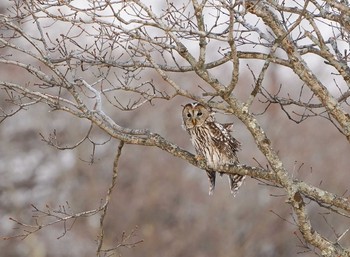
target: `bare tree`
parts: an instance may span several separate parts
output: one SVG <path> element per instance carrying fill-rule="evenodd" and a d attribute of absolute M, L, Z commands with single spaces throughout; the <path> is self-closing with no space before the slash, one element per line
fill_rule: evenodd
<path fill-rule="evenodd" d="M 153 131 L 145 128 L 124 127 L 117 119 L 112 118 L 113 109 L 131 114 L 148 104 L 159 106 L 178 97 L 207 104 L 214 109 L 237 117 L 251 134 L 257 147 L 266 159 L 267 165 L 255 167 L 243 164 L 235 166 L 223 166 L 219 172 L 237 173 L 259 179 L 268 185 L 280 188 L 293 213 L 294 221 L 301 235 L 300 240 L 317 254 L 324 256 L 350 256 L 350 251 L 342 242 L 348 231 L 344 225 L 344 232 L 336 235 L 335 240 L 316 229 L 308 213 L 308 205 L 315 203 L 331 213 L 348 218 L 350 210 L 348 199 L 295 178 L 292 171 L 286 168 L 264 128 L 257 120 L 258 115 L 264 116 L 270 107 L 278 105 L 289 119 L 299 123 L 315 117 L 325 118 L 344 137 L 344 141 L 350 142 L 350 121 L 348 103 L 350 80 L 349 56 L 350 10 L 348 1 L 318 0 L 294 1 L 243 1 L 215 0 L 162 1 L 158 3 L 138 0 L 122 1 L 97 1 L 89 0 L 77 2 L 66 0 L 13 0 L 7 14 L 0 15 L 0 66 L 4 71 L 14 69 L 20 74 L 27 74 L 31 79 L 22 80 L 20 76 L 0 81 L 2 103 L 0 107 L 2 122 L 35 105 L 45 104 L 51 111 L 65 111 L 79 119 L 88 120 L 92 125 L 85 135 L 70 147 L 58 145 L 55 133 L 43 138 L 49 144 L 61 149 L 74 148 L 87 140 L 96 145 L 90 136 L 92 129 L 97 128 L 112 138 L 121 141 L 114 167 L 116 179 L 118 159 L 124 143 L 158 148 L 205 171 L 206 163 L 196 159 L 194 155 Z M 97 255 L 107 253 L 102 249 L 103 237 L 103 224 L 111 193 L 116 181 L 112 181 L 105 203 L 95 210 L 71 214 L 63 207 L 56 213 L 34 207 L 37 212 L 54 218 L 53 223 L 61 222 L 66 224 L 67 220 L 102 213 Z M 274 85 L 269 76 L 274 69 L 295 81 L 293 86 Z M 238 87 L 243 69 L 249 69 L 252 86 Z M 192 77 L 195 84 L 189 85 L 177 74 Z M 42 225 L 32 225 L 31 233 L 43 229 Z M 16 219 L 20 226 L 30 226 Z"/>

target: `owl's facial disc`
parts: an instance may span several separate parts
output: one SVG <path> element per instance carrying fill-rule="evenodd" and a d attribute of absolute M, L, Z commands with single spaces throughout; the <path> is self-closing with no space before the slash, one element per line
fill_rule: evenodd
<path fill-rule="evenodd" d="M 196 126 L 196 121 L 197 123 L 196 118 L 194 112 L 191 110 L 189 110 L 189 111 L 186 116 L 187 116 L 187 119 L 192 126 L 192 127 Z"/>
<path fill-rule="evenodd" d="M 207 109 L 203 106 L 197 103 L 188 103 L 184 108 L 183 113 L 183 117 L 184 123 L 187 129 L 190 129 L 195 127 L 199 127 L 203 125 L 208 117 L 207 116 Z"/>
<path fill-rule="evenodd" d="M 194 127 L 199 125 L 200 118 L 202 117 L 203 113 L 199 110 L 193 110 L 191 114 L 189 115 L 191 119 L 191 122 L 193 126 Z"/>

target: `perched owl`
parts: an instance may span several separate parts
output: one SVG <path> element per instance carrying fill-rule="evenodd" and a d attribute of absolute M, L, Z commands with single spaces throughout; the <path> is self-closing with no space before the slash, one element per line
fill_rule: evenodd
<path fill-rule="evenodd" d="M 190 135 L 192 143 L 194 146 L 197 153 L 197 158 L 204 158 L 211 169 L 206 171 L 208 176 L 210 185 L 209 188 L 209 195 L 212 195 L 215 187 L 216 170 L 218 166 L 225 164 L 233 164 L 238 162 L 236 153 L 240 148 L 240 143 L 230 135 L 230 130 L 233 124 L 221 124 L 215 121 L 214 114 L 210 108 L 199 103 L 189 103 L 184 106 L 182 113 L 183 121 L 183 125 Z M 245 177 L 238 174 L 231 174 L 229 178 L 231 193 L 235 196 Z"/>

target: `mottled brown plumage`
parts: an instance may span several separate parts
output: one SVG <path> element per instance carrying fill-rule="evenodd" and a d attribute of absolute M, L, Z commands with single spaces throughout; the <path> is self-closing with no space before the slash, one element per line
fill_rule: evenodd
<path fill-rule="evenodd" d="M 210 196 L 214 192 L 216 174 L 215 170 L 217 170 L 218 166 L 226 164 L 233 164 L 238 162 L 236 153 L 240 148 L 240 144 L 230 133 L 232 125 L 231 123 L 227 124 L 221 124 L 215 121 L 214 114 L 210 108 L 199 103 L 189 103 L 184 106 L 182 113 L 184 127 L 190 135 L 192 143 L 197 151 L 197 158 L 204 158 L 210 168 L 210 169 L 206 171 L 210 182 L 209 192 Z M 235 196 L 245 177 L 238 174 L 231 174 L 229 178 L 231 193 Z"/>

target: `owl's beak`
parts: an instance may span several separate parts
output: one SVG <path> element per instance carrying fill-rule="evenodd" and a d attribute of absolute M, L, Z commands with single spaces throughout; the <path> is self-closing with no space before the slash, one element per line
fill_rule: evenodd
<path fill-rule="evenodd" d="M 192 118 L 192 122 L 193 126 L 196 126 L 197 121 L 196 118 Z"/>

